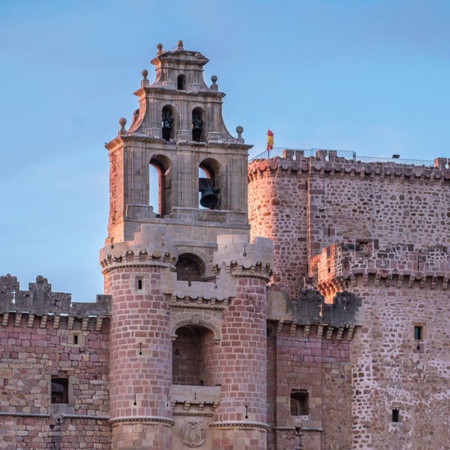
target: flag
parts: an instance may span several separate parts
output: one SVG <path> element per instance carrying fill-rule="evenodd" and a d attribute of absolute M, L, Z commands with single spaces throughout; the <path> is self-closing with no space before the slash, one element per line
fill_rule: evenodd
<path fill-rule="evenodd" d="M 273 139 L 274 133 L 270 130 L 268 130 L 267 133 L 267 145 L 266 150 L 268 150 L 268 151 L 273 149 L 274 137 Z"/>

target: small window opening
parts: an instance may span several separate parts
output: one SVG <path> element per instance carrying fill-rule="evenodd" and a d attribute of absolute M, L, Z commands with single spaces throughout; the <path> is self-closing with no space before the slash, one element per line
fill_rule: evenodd
<path fill-rule="evenodd" d="M 73 343 L 74 345 L 78 345 L 79 341 L 79 336 L 75 334 L 73 336 Z"/>
<path fill-rule="evenodd" d="M 398 423 L 399 421 L 399 410 L 396 408 L 392 410 L 392 422 L 394 423 Z"/>
<path fill-rule="evenodd" d="M 143 288 L 143 279 L 141 278 L 137 278 L 137 288 L 138 290 L 142 290 Z"/>
<path fill-rule="evenodd" d="M 58 404 L 68 404 L 68 394 L 69 382 L 68 378 L 52 378 L 51 383 L 51 403 Z"/>
<path fill-rule="evenodd" d="M 421 341 L 423 337 L 423 327 L 421 326 L 414 326 L 414 339 L 418 341 Z"/>
<path fill-rule="evenodd" d="M 177 79 L 177 89 L 180 90 L 186 90 L 186 77 L 183 75 L 179 75 Z"/>
<path fill-rule="evenodd" d="M 201 142 L 202 140 L 202 135 L 204 126 L 203 117 L 203 113 L 201 109 L 199 108 L 195 108 L 192 113 L 192 140 L 196 142 Z"/>
<path fill-rule="evenodd" d="M 309 415 L 309 393 L 305 390 L 293 390 L 291 393 L 290 403 L 291 411 L 291 416 L 302 416 Z"/>
<path fill-rule="evenodd" d="M 172 134 L 174 121 L 173 117 L 173 113 L 171 108 L 167 106 L 165 106 L 162 111 L 162 136 L 165 141 L 170 141 L 170 140 L 173 136 Z"/>

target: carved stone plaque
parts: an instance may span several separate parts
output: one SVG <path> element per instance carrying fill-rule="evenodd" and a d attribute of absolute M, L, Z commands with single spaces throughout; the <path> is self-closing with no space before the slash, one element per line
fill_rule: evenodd
<path fill-rule="evenodd" d="M 194 448 L 201 446 L 205 441 L 205 431 L 199 422 L 188 422 L 181 428 L 181 439 L 184 444 L 189 447 Z"/>

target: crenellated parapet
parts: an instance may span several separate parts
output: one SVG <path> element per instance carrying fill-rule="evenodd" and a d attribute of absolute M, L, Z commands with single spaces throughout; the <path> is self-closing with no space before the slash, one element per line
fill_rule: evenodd
<path fill-rule="evenodd" d="M 281 158 L 277 156 L 265 159 L 256 159 L 250 162 L 248 170 L 250 180 L 272 173 L 292 173 L 296 174 L 317 172 L 321 173 L 357 176 L 373 176 L 401 178 L 406 179 L 419 178 L 440 181 L 450 181 L 450 171 L 447 158 L 435 158 L 433 166 L 428 166 L 390 162 L 364 162 L 337 156 L 337 151 L 325 151 L 317 150 L 315 156 L 305 156 L 304 151 L 284 150 Z"/>
<path fill-rule="evenodd" d="M 273 242 L 269 239 L 260 237 L 256 237 L 251 244 L 247 235 L 223 235 L 217 237 L 218 249 L 214 254 L 213 263 L 217 274 L 228 273 L 236 277 L 245 277 L 262 279 L 269 281 L 272 272 L 273 264 Z"/>
<path fill-rule="evenodd" d="M 362 299 L 354 293 L 346 291 L 336 293 L 330 302 L 317 290 L 310 288 L 302 289 L 297 299 L 292 300 L 282 291 L 273 285 L 268 292 L 268 320 L 276 323 L 276 331 L 278 335 L 286 332 L 286 326 L 291 336 L 295 336 L 299 328 L 305 338 L 314 335 L 321 338 L 340 340 L 344 339 L 349 341 L 353 338 L 355 327 L 362 326 L 363 322 L 363 316 Z"/>
<path fill-rule="evenodd" d="M 178 250 L 170 241 L 166 234 L 166 229 L 165 225 L 143 225 L 139 231 L 135 233 L 134 240 L 108 244 L 100 250 L 100 263 L 104 274 L 113 268 L 136 267 L 144 266 L 149 267 L 164 267 L 174 269 L 178 255 Z"/>
<path fill-rule="evenodd" d="M 22 319 L 26 321 L 28 327 L 32 327 L 38 319 L 39 326 L 44 329 L 48 324 L 52 324 L 53 328 L 58 328 L 63 325 L 70 330 L 77 319 L 83 321 L 82 329 L 87 329 L 90 322 L 95 322 L 94 328 L 98 331 L 102 328 L 103 319 L 110 316 L 111 302 L 110 295 L 97 295 L 96 302 L 86 303 L 72 302 L 70 293 L 52 292 L 52 288 L 47 279 L 41 276 L 36 277 L 36 283 L 29 283 L 29 291 L 21 290 L 17 278 L 9 274 L 0 278 L 0 306 L 1 324 L 4 328 L 11 323 L 18 328 L 22 323 Z"/>
<path fill-rule="evenodd" d="M 324 248 L 321 253 L 311 260 L 310 273 L 315 283 L 322 292 L 345 289 L 349 284 L 356 285 L 359 277 L 363 286 L 372 283 L 376 286 L 383 282 L 388 286 L 427 287 L 434 290 L 437 286 L 447 290 L 450 273 L 450 254 L 447 247 L 440 245 L 424 248 L 416 249 L 414 244 L 399 244 L 380 249 L 377 240 L 358 240 L 354 242 L 345 242 Z"/>

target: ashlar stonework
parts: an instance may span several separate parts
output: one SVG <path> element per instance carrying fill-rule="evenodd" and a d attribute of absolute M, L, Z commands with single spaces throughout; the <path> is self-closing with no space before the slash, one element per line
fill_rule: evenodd
<path fill-rule="evenodd" d="M 449 449 L 450 361 L 449 311 L 450 172 L 447 158 L 438 158 L 429 167 L 390 162 L 366 163 L 322 149 L 306 157 L 304 151 L 287 150 L 249 162 L 242 126 L 236 126 L 236 136 L 230 134 L 222 118 L 223 97 L 214 75 L 207 85 L 202 77 L 207 58 L 197 51 L 187 51 L 180 40 L 172 51 L 157 45 L 154 82 L 149 82 L 147 69 L 135 93 L 139 103 L 128 128 L 122 117 L 118 135 L 106 144 L 110 165 L 110 207 L 107 236 L 99 257 L 106 290 L 92 303 L 72 303 L 70 294 L 53 292 L 47 280 L 40 276 L 23 291 L 14 275 L 0 277 L 0 449 L 202 450 L 254 450 Z"/>

